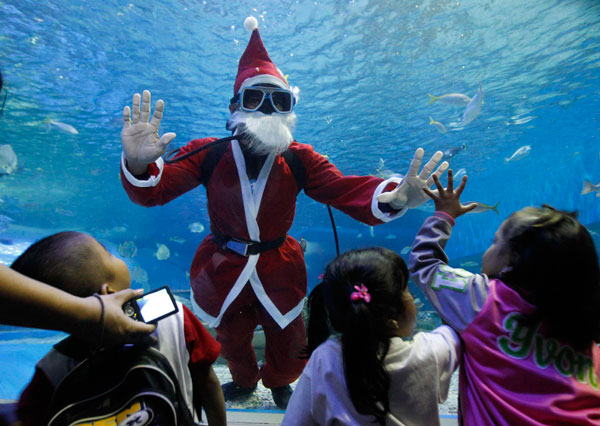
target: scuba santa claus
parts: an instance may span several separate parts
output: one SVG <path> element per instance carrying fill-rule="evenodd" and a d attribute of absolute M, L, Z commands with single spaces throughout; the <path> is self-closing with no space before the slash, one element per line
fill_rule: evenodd
<path fill-rule="evenodd" d="M 157 134 L 164 109 L 163 100 L 157 101 L 151 119 L 149 91 L 133 95 L 133 109 L 126 106 L 123 113 L 121 181 L 132 202 L 145 206 L 162 205 L 200 185 L 205 185 L 211 232 L 198 247 L 191 266 L 190 281 L 195 312 L 208 326 L 214 327 L 233 380 L 222 386 L 226 401 L 246 396 L 255 390 L 259 380 L 272 391 L 274 401 L 279 408 L 285 409 L 292 391 L 289 385 L 299 377 L 305 364 L 300 354 L 306 342 L 304 323 L 301 314 L 307 290 L 307 275 L 301 245 L 288 233 L 294 218 L 297 194 L 303 190 L 307 196 L 338 209 L 365 224 L 376 225 L 390 221 L 429 200 L 421 188 L 432 186 L 434 175 L 440 176 L 449 165 L 445 162 L 438 166 L 443 153 L 437 152 L 418 175 L 424 151 L 419 147 L 405 177 L 384 180 L 373 176 L 345 176 L 332 164 L 310 146 L 293 140 L 296 94 L 270 58 L 261 40 L 256 19 L 249 16 L 244 25 L 252 33 L 247 47 L 240 59 L 227 127 L 233 135 L 225 139 L 205 138 L 193 140 L 166 159 L 161 158 L 175 133 Z M 252 344 L 254 330 L 261 325 L 265 336 L 265 360 L 259 367 Z"/>

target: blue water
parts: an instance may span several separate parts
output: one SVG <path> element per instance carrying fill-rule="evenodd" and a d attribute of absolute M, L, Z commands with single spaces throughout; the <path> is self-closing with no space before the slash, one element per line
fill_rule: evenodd
<path fill-rule="evenodd" d="M 499 211 L 462 216 L 447 249 L 451 261 L 477 272 L 479 259 L 505 216 L 524 206 L 548 203 L 560 208 L 579 211 L 581 221 L 593 231 L 597 245 L 600 228 L 600 197 L 580 194 L 584 179 L 600 182 L 600 3 L 591 0 L 339 1 L 220 1 L 104 2 L 8 0 L 0 2 L 0 61 L 9 95 L 0 122 L 0 143 L 13 146 L 19 160 L 19 170 L 0 179 L 1 262 L 8 263 L 31 241 L 58 230 L 75 229 L 91 233 L 116 253 L 122 242 L 134 241 L 138 255 L 128 259 L 136 287 L 153 288 L 167 284 L 184 295 L 189 286 L 186 275 L 196 248 L 209 227 L 203 188 L 193 191 L 162 207 L 142 208 L 130 202 L 119 182 L 121 111 L 135 92 L 150 89 L 154 100 L 164 98 L 166 109 L 160 132 L 176 131 L 175 148 L 196 137 L 227 135 L 224 127 L 238 62 L 249 36 L 242 23 L 247 15 L 257 16 L 263 39 L 274 62 L 300 90 L 295 137 L 326 155 L 344 174 L 377 174 L 382 160 L 386 170 L 404 174 L 416 148 L 424 147 L 427 157 L 435 151 L 466 145 L 450 162 L 455 171 L 464 168 L 470 179 L 462 199 L 499 205 Z M 342 251 L 361 246 L 384 245 L 406 253 L 419 226 L 432 209 L 431 203 L 394 222 L 371 229 L 335 211 Z M 310 287 L 336 253 L 326 208 L 301 194 L 291 236 L 308 240 L 307 262 Z M 429 96 L 457 92 L 473 96 L 481 83 L 486 99 L 480 116 L 464 128 L 456 127 L 463 109 L 438 103 L 428 105 Z M 523 145 L 531 145 L 530 155 L 518 161 L 503 161 Z M 64 133 L 48 123 L 49 119 L 74 126 L 79 134 Z M 159 243 L 169 246 L 171 256 L 163 262 L 154 257 Z M 445 124 L 449 131 L 441 135 L 429 123 L 429 116 Z M 192 234 L 188 225 L 199 222 L 206 230 Z"/>

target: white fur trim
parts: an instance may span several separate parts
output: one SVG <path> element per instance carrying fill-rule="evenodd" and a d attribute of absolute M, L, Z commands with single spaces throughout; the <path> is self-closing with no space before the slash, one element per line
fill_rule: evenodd
<path fill-rule="evenodd" d="M 234 140 L 231 144 L 234 158 L 239 177 L 241 191 L 247 228 L 250 239 L 254 241 L 260 241 L 260 230 L 256 220 L 259 204 L 257 205 L 254 197 L 253 196 L 249 180 L 247 175 L 245 161 L 240 147 L 238 141 Z"/>
<path fill-rule="evenodd" d="M 372 214 L 377 218 L 383 222 L 389 222 L 405 214 L 407 210 L 406 208 L 402 209 L 397 212 L 393 214 L 385 213 L 379 209 L 377 197 L 382 193 L 387 185 L 391 183 L 397 183 L 399 186 L 403 178 L 393 177 L 392 178 L 382 181 L 378 186 L 373 194 L 371 206 Z"/>
<path fill-rule="evenodd" d="M 244 23 L 244 27 L 250 32 L 258 28 L 258 22 L 256 18 L 252 16 L 248 16 L 245 20 Z"/>
<path fill-rule="evenodd" d="M 164 161 L 162 157 L 159 157 L 155 162 L 155 163 L 159 170 L 158 176 L 151 176 L 146 180 L 140 180 L 134 177 L 131 173 L 126 166 L 126 159 L 124 154 L 122 151 L 121 162 L 121 168 L 125 177 L 129 183 L 136 187 L 153 187 L 157 186 L 161 178 L 164 166 Z"/>
<path fill-rule="evenodd" d="M 255 270 L 256 265 L 258 261 L 259 255 L 248 256 L 248 261 L 234 285 L 225 299 L 217 317 L 214 317 L 207 313 L 199 307 L 195 301 L 193 290 L 191 292 L 192 307 L 195 314 L 208 324 L 209 327 L 217 327 L 220 323 L 223 316 L 227 309 L 238 296 L 250 279 L 251 275 Z"/>
<path fill-rule="evenodd" d="M 256 271 L 254 271 L 249 279 L 256 296 L 272 318 L 276 321 L 279 326 L 283 329 L 296 318 L 300 315 L 305 301 L 303 297 L 300 303 L 285 314 L 282 314 L 268 296 L 265 291 Z"/>
<path fill-rule="evenodd" d="M 243 81 L 240 87 L 240 91 L 245 87 L 262 84 L 272 84 L 284 89 L 289 89 L 288 85 L 281 79 L 274 76 L 270 74 L 261 74 L 249 78 Z"/>

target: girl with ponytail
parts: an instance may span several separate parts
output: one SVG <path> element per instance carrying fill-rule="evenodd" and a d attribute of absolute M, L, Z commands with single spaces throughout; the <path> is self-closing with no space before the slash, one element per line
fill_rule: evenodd
<path fill-rule="evenodd" d="M 356 425 L 374 424 L 411 425 L 439 425 L 438 403 L 446 399 L 451 376 L 458 363 L 460 347 L 458 337 L 448 326 L 442 326 L 430 333 L 417 333 L 412 340 L 405 340 L 412 332 L 415 324 L 416 310 L 413 299 L 408 289 L 408 271 L 403 259 L 393 251 L 383 248 L 367 248 L 344 253 L 328 265 L 321 284 L 314 289 L 309 298 L 308 344 L 306 354 L 310 358 L 289 403 L 282 425 L 328 425 L 333 424 Z"/>

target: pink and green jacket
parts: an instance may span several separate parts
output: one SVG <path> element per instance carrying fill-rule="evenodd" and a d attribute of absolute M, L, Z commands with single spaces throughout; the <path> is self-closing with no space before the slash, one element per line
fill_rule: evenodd
<path fill-rule="evenodd" d="M 536 309 L 502 281 L 448 266 L 444 248 L 451 234 L 453 220 L 437 211 L 434 216 L 427 219 L 415 239 L 409 263 L 412 278 L 442 317 L 460 336 L 463 342 L 463 353 L 459 376 L 461 424 L 470 426 L 501 425 L 511 426 L 518 425 L 600 425 L 600 393 L 598 379 L 600 372 L 600 348 L 595 343 L 582 351 L 577 351 L 568 345 L 547 335 L 541 325 L 526 326 L 520 319 Z"/>

